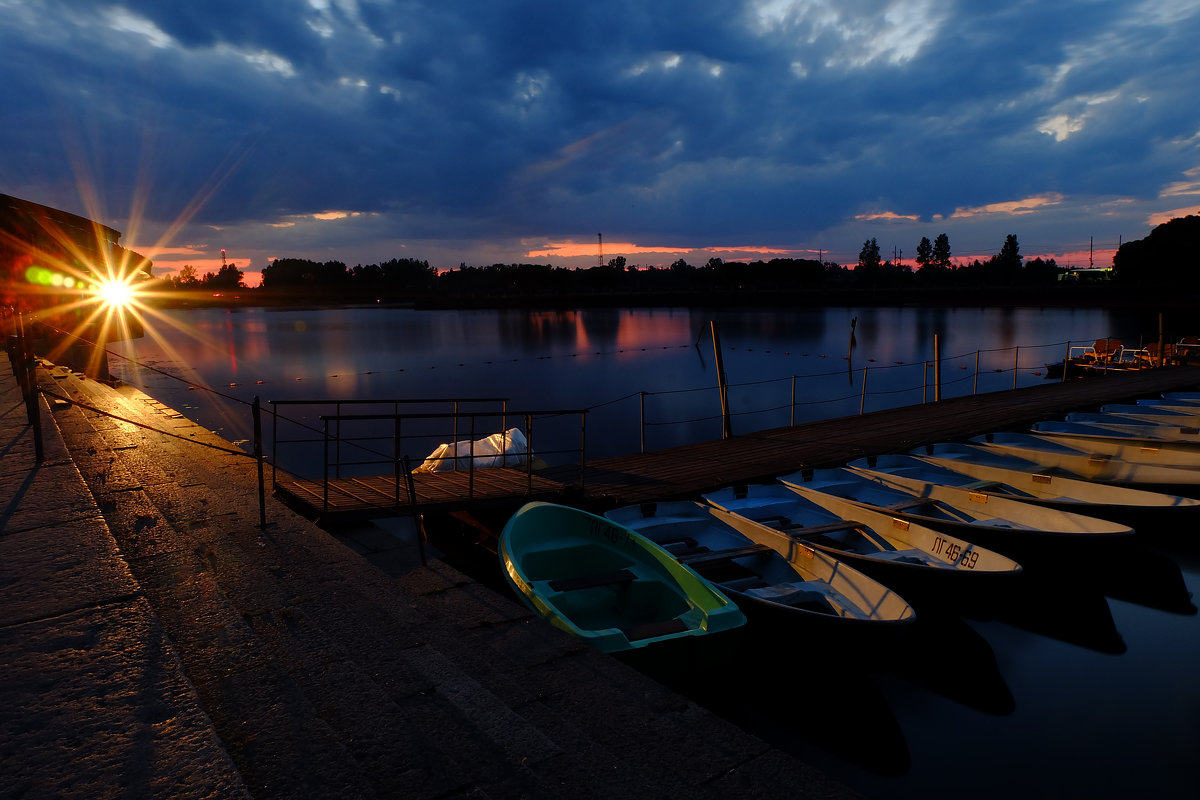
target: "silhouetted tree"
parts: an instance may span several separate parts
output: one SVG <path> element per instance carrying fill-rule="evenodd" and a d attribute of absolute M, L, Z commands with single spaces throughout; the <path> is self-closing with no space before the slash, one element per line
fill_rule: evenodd
<path fill-rule="evenodd" d="M 917 246 L 915 260 L 921 270 L 931 265 L 933 258 L 933 246 L 928 237 L 923 237 Z"/>
<path fill-rule="evenodd" d="M 865 241 L 860 251 L 858 261 L 854 271 L 855 282 L 861 284 L 873 284 L 877 281 L 881 268 L 881 260 L 880 249 L 876 239 L 872 238 Z"/>
<path fill-rule="evenodd" d="M 1114 281 L 1129 285 L 1147 284 L 1170 285 L 1193 285 L 1200 273 L 1200 216 L 1190 215 L 1185 217 L 1175 218 L 1154 228 L 1146 238 L 1123 243 L 1113 257 Z"/>
<path fill-rule="evenodd" d="M 932 255 L 932 263 L 937 267 L 947 270 L 952 268 L 950 243 L 947 234 L 941 233 L 936 238 L 933 244 Z"/>

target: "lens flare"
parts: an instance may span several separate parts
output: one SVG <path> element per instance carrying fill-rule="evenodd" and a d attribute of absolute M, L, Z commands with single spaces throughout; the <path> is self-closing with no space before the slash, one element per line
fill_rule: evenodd
<path fill-rule="evenodd" d="M 136 291 L 130 283 L 117 279 L 101 281 L 97 286 L 95 292 L 97 297 L 109 308 L 115 310 L 120 310 L 133 303 L 136 297 Z"/>

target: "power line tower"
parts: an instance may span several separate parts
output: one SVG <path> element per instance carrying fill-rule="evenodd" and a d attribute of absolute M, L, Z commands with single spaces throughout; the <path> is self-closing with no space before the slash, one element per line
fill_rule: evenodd
<path fill-rule="evenodd" d="M 602 233 L 597 233 L 598 241 L 598 249 L 596 266 L 603 266 L 603 254 Z"/>

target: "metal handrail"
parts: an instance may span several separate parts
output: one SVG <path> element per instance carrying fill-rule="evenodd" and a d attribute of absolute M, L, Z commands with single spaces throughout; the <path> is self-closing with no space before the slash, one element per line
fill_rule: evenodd
<path fill-rule="evenodd" d="M 586 417 L 589 409 L 559 409 L 511 410 L 506 408 L 501 411 L 468 411 L 408 413 L 332 414 L 319 416 L 323 431 L 323 511 L 328 511 L 328 497 L 331 465 L 340 473 L 340 466 L 392 463 L 396 487 L 395 503 L 399 505 L 399 483 L 402 478 L 401 463 L 407 458 L 401 445 L 403 422 L 407 420 L 428 420 L 453 419 L 456 445 L 459 421 L 465 418 L 469 423 L 467 464 L 468 478 L 468 499 L 474 499 L 474 476 L 477 459 L 485 456 L 475 454 L 475 440 L 476 418 L 500 417 L 506 426 L 508 417 L 525 417 L 527 490 L 532 494 L 533 478 L 533 422 L 536 417 L 561 417 L 578 414 L 580 421 L 579 472 L 581 489 L 585 480 L 586 442 Z M 341 463 L 339 450 L 341 423 L 388 421 L 393 422 L 391 436 L 363 437 L 378 440 L 392 438 L 392 457 L 387 460 Z M 457 461 L 462 457 L 456 450 L 451 460 L 453 470 L 458 471 Z M 331 443 L 337 458 L 331 461 L 330 455 Z M 570 450 L 547 451 L 561 454 Z M 331 434 L 331 422 L 335 430 Z"/>

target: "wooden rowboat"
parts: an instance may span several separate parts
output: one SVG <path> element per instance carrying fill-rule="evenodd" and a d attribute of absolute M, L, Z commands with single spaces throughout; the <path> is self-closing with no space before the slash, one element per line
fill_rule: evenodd
<path fill-rule="evenodd" d="M 1170 425 L 1186 425 L 1195 426 L 1200 425 L 1200 406 L 1188 408 L 1181 406 L 1159 405 L 1147 405 L 1135 403 L 1115 403 L 1101 406 L 1100 413 L 1147 422 Z"/>
<path fill-rule="evenodd" d="M 1077 413 L 1069 414 L 1065 421 L 1047 421 L 1036 423 L 1031 427 L 1032 432 L 1058 436 L 1067 436 L 1089 439 L 1117 439 L 1153 444 L 1169 443 L 1196 448 L 1200 443 L 1200 429 L 1181 426 L 1164 426 L 1096 414 Z"/>
<path fill-rule="evenodd" d="M 524 603 L 555 626 L 574 634 L 604 652 L 626 652 L 676 638 L 705 635 L 735 628 L 745 623 L 745 616 L 728 597 L 649 540 L 617 523 L 571 507 L 542 502 L 531 502 L 516 512 L 502 529 L 498 549 L 505 577 Z"/>
<path fill-rule="evenodd" d="M 974 437 L 970 441 L 1003 452 L 1015 454 L 1047 466 L 1061 468 L 1088 480 L 1144 485 L 1183 486 L 1200 484 L 1200 452 L 1191 446 L 1143 442 L 1121 437 L 1090 438 L 1009 432 L 997 432 Z"/>
<path fill-rule="evenodd" d="M 803 471 L 783 477 L 779 480 L 821 504 L 820 494 L 830 495 L 906 519 L 953 532 L 963 538 L 1006 553 L 1008 547 L 1029 545 L 1031 540 L 1045 544 L 1051 540 L 1073 542 L 1133 534 L 1131 527 L 1093 517 L 960 488 L 921 481 L 919 488 L 884 473 L 869 474 L 859 469 L 841 468 Z"/>
<path fill-rule="evenodd" d="M 704 495 L 706 502 L 758 525 L 764 525 L 880 576 L 909 574 L 912 578 L 942 575 L 1017 575 L 1021 565 L 1009 558 L 943 532 L 831 496 L 822 497 L 819 503 L 783 483 L 729 487 Z"/>
<path fill-rule="evenodd" d="M 606 516 L 655 542 L 731 596 L 747 611 L 756 607 L 784 619 L 845 625 L 886 626 L 910 622 L 916 614 L 905 600 L 885 586 L 850 566 L 783 533 L 750 523 L 715 507 L 686 500 L 629 506 L 606 512 Z"/>
<path fill-rule="evenodd" d="M 1002 453 L 982 445 L 955 443 L 938 443 L 910 451 L 911 457 L 950 472 L 929 473 L 936 479 L 957 480 L 959 486 L 984 490 L 996 494 L 1100 516 L 1150 510 L 1200 508 L 1200 500 L 1188 497 L 1085 480 L 1044 467 L 1038 463 L 1013 455 Z M 897 461 L 886 462 L 882 456 L 876 463 L 876 469 L 910 469 L 909 474 L 918 475 L 922 472 L 914 465 Z"/>
<path fill-rule="evenodd" d="M 1137 436 L 1143 436 L 1166 441 L 1176 441 L 1191 444 L 1200 444 L 1200 429 L 1191 422 L 1190 418 L 1170 421 L 1135 419 L 1125 415 L 1097 412 L 1073 412 L 1066 415 L 1066 421 L 1080 423 L 1125 432 L 1130 432 Z"/>

